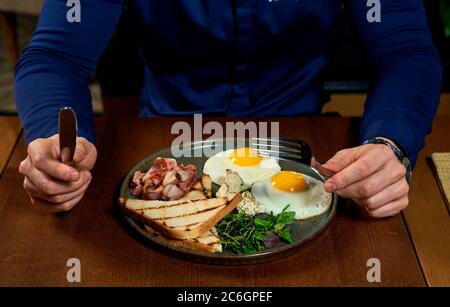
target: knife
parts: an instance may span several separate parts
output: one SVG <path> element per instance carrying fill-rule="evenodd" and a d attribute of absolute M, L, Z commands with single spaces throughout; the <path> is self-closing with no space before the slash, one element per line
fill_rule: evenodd
<path fill-rule="evenodd" d="M 78 131 L 76 114 L 72 108 L 68 107 L 60 108 L 59 115 L 59 119 L 58 130 L 59 134 L 60 154 L 60 161 L 65 164 L 73 165 L 73 159 L 76 145 L 77 133 Z"/>

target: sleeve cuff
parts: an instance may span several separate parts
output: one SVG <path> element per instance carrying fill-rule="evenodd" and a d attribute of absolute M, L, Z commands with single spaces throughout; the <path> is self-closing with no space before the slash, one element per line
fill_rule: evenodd
<path fill-rule="evenodd" d="M 44 119 L 46 120 L 30 119 L 27 123 L 29 124 L 24 123 L 24 129 L 25 133 L 24 138 L 26 143 L 28 144 L 34 140 L 40 138 L 47 138 L 52 136 L 58 133 L 58 120 L 57 115 Z M 83 137 L 93 144 L 96 142 L 94 130 L 92 121 L 86 120 L 81 117 L 77 111 L 78 137 Z"/>
<path fill-rule="evenodd" d="M 407 121 L 396 119 L 395 120 L 389 119 L 383 119 L 367 124 L 363 123 L 361 128 L 360 139 L 361 143 L 373 137 L 386 137 L 393 140 L 408 157 L 413 168 L 416 163 L 418 154 L 424 145 L 425 134 L 418 131 Z"/>

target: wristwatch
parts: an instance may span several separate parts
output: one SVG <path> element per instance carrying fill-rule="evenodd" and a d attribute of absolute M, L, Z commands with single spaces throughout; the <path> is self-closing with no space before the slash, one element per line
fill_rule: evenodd
<path fill-rule="evenodd" d="M 365 144 L 380 144 L 388 146 L 393 152 L 397 158 L 403 165 L 406 169 L 406 173 L 405 177 L 409 185 L 412 179 L 412 170 L 410 162 L 406 154 L 401 150 L 400 149 L 389 142 L 385 140 L 380 138 L 375 137 L 370 139 L 363 142 L 363 146 Z"/>

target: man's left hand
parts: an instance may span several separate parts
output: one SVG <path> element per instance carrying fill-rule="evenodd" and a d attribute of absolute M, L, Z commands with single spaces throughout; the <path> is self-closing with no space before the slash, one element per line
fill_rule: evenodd
<path fill-rule="evenodd" d="M 333 157 L 322 166 L 326 167 L 337 174 L 327 180 L 325 184 L 325 189 L 329 192 L 336 192 L 341 196 L 347 198 L 352 198 L 355 202 L 364 207 L 371 216 L 379 218 L 396 215 L 408 206 L 408 199 L 409 185 L 405 179 L 406 168 L 402 165 L 389 147 L 381 144 L 367 144 L 353 148 L 341 150 Z"/>

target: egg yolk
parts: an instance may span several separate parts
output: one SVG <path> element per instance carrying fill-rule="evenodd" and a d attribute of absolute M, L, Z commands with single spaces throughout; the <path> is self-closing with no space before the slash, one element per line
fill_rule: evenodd
<path fill-rule="evenodd" d="M 256 155 L 255 151 L 250 148 L 241 148 L 234 150 L 229 157 L 230 160 L 235 164 L 241 166 L 254 166 L 260 164 L 260 163 L 263 158 L 261 157 Z"/>
<path fill-rule="evenodd" d="M 287 192 L 298 192 L 306 190 L 308 188 L 308 184 L 305 179 L 302 175 L 296 172 L 288 171 L 282 171 L 272 176 L 271 181 L 272 186 L 280 190 Z"/>

